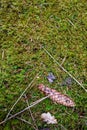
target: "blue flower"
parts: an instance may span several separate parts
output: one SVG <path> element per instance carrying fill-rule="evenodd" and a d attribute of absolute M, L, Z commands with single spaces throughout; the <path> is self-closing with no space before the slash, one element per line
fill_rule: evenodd
<path fill-rule="evenodd" d="M 47 78 L 50 83 L 51 83 L 56 79 L 52 72 L 48 74 Z"/>

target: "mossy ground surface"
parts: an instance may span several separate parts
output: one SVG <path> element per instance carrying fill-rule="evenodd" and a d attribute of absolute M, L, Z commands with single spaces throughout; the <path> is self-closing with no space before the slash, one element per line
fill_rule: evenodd
<path fill-rule="evenodd" d="M 77 80 L 83 84 L 86 89 L 87 87 L 87 69 L 86 71 L 87 65 L 87 26 L 87 0 L 42 0 L 1 0 L 0 2 L 1 10 L 0 8 L 1 27 L 0 38 L 1 36 L 0 51 L 0 121 L 4 120 L 6 115 L 12 106 L 20 95 L 32 80 L 38 72 L 40 77 L 36 79 L 32 88 L 27 91 L 27 95 L 30 103 L 37 100 L 44 96 L 37 88 L 38 83 L 42 83 L 61 92 L 70 96 L 74 100 L 76 104 L 76 108 L 68 108 L 62 105 L 54 104 L 49 98 L 34 107 L 31 110 L 36 121 L 38 127 L 50 127 L 51 130 L 66 130 L 64 129 L 71 130 L 87 130 L 87 93 L 75 82 L 70 86 L 61 86 L 59 85 L 68 75 L 57 66 L 41 47 L 43 45 L 54 57 L 57 61 L 61 64 L 64 58 L 65 58 L 63 65 L 64 68 L 74 76 Z M 32 126 L 22 122 L 15 118 L 0 126 L 0 130 L 33 130 Z M 41 113 L 50 111 L 58 120 L 58 125 L 48 125 L 42 122 L 40 118 Z M 27 106 L 23 98 L 22 98 L 15 107 L 12 114 L 16 113 Z M 51 85 L 47 80 L 46 76 L 51 72 L 55 75 L 56 79 Z M 30 116 L 27 111 L 20 116 L 27 120 L 33 123 Z"/>

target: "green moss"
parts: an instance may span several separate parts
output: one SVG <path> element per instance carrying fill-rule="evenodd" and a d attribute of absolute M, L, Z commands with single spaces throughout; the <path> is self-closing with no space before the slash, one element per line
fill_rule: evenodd
<path fill-rule="evenodd" d="M 67 86 L 62 87 L 59 85 L 65 77 L 69 76 L 60 69 L 44 51 L 41 47 L 43 45 L 54 57 L 57 61 L 61 64 L 65 56 L 65 61 L 62 66 L 67 70 L 73 75 L 74 75 L 79 82 L 83 83 L 84 87 L 87 88 L 86 58 L 87 56 L 87 29 L 86 31 L 87 25 L 87 0 L 80 1 L 80 0 L 67 1 L 61 0 L 62 1 L 54 0 L 48 0 L 50 1 L 42 0 L 37 0 L 30 1 L 26 0 L 10 0 L 6 1 L 1 0 L 1 13 L 0 11 L 1 19 L 1 30 L 0 37 L 1 35 L 0 52 L 0 122 L 4 119 L 7 113 L 19 96 L 31 81 L 34 78 L 35 74 L 39 72 L 40 76 L 35 82 L 33 87 L 26 92 L 29 98 L 29 103 L 35 101 L 43 96 L 37 88 L 38 83 L 42 83 L 47 84 L 49 87 L 57 89 L 57 90 L 67 94 L 76 102 L 76 107 L 73 109 L 71 109 L 61 105 L 55 105 L 48 99 L 39 104 L 32 109 L 32 111 L 38 126 L 48 126 L 40 120 L 40 113 L 49 111 L 57 117 L 58 123 L 63 125 L 66 129 L 73 130 L 82 129 L 86 130 L 87 122 L 86 118 L 87 114 L 86 110 L 87 108 L 86 102 L 87 98 L 85 91 L 81 87 L 75 83 L 70 87 L 72 88 L 67 88 Z M 8 121 L 4 126 L 0 126 L 1 130 L 5 130 L 13 128 L 14 130 L 21 129 L 27 129 L 32 130 L 31 126 L 15 119 L 11 120 L 13 121 Z M 23 97 L 18 103 L 12 113 L 15 113 L 23 108 L 27 106 L 24 102 Z M 56 77 L 54 84 L 49 84 L 46 77 L 49 72 L 53 72 Z M 53 125 L 55 126 L 49 125 L 51 129 L 59 130 L 63 127 L 60 125 Z M 27 120 L 31 122 L 30 115 L 28 115 L 26 111 L 23 116 Z"/>

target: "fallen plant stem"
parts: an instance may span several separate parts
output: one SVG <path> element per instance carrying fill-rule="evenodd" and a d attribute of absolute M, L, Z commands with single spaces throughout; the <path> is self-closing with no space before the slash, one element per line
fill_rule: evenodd
<path fill-rule="evenodd" d="M 79 116 L 79 117 L 87 119 L 87 117 L 85 116 Z"/>
<path fill-rule="evenodd" d="M 86 91 L 87 93 L 87 91 L 81 83 L 73 76 L 63 67 L 62 68 L 61 63 L 60 65 L 58 61 L 56 61 L 56 59 L 47 51 L 49 50 L 46 50 L 42 45 L 42 47 L 46 53 L 50 56 L 59 67 L 65 72 L 73 79 Z"/>
<path fill-rule="evenodd" d="M 2 52 L 2 61 L 4 59 L 5 53 L 3 49 Z"/>
<path fill-rule="evenodd" d="M 18 117 L 16 117 L 17 119 L 22 121 L 30 125 L 36 130 L 36 128 L 29 122 L 22 118 Z M 11 116 L 13 115 L 11 114 L 10 114 Z"/>
<path fill-rule="evenodd" d="M 34 123 L 35 129 L 38 130 L 38 128 L 36 124 L 36 122 L 34 118 L 30 108 L 28 109 L 32 119 Z M 29 106 L 29 104 L 26 94 L 24 95 L 26 100 L 25 100 L 27 104 L 28 108 Z"/>
<path fill-rule="evenodd" d="M 29 122 L 24 119 L 18 117 L 16 118 L 30 125 L 36 130 L 39 130 L 37 129 Z"/>
<path fill-rule="evenodd" d="M 75 28 L 76 28 L 76 27 L 71 20 L 67 18 L 67 19 L 71 25 Z"/>
<path fill-rule="evenodd" d="M 49 96 L 46 96 L 42 98 L 31 104 L 29 105 L 31 106 L 27 107 L 19 112 L 9 117 L 1 122 L 0 121 L 0 125 L 13 118 L 19 115 L 24 112 L 30 108 L 31 108 L 36 105 L 38 104 L 49 97 L 51 95 L 47 95 Z"/>
<path fill-rule="evenodd" d="M 61 63 L 61 67 L 62 66 L 66 59 L 66 56 L 65 56 L 62 61 Z"/>
<path fill-rule="evenodd" d="M 61 126 L 61 130 L 68 130 L 61 124 L 57 124 Z"/>
<path fill-rule="evenodd" d="M 33 79 L 31 82 L 23 92 L 13 105 L 7 115 L 5 119 L 6 121 L 8 117 L 15 106 L 24 94 L 32 84 L 35 80 L 36 79 L 38 74 L 37 74 Z"/>

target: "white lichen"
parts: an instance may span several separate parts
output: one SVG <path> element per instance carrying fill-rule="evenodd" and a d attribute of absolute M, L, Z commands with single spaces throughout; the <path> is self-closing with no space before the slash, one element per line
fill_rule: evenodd
<path fill-rule="evenodd" d="M 43 113 L 42 112 L 41 117 L 45 123 L 46 122 L 48 124 L 57 124 L 57 118 L 56 120 L 54 116 L 52 116 L 48 111 L 47 113 Z"/>

